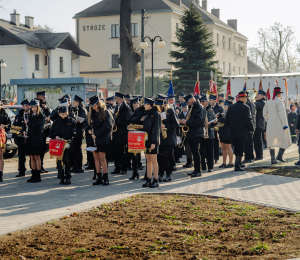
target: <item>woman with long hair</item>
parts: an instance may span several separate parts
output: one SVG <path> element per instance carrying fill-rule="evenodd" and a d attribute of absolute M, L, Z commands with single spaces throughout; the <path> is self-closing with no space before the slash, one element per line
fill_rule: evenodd
<path fill-rule="evenodd" d="M 230 127 L 225 125 L 224 126 L 220 128 L 219 137 L 220 137 L 220 141 L 222 148 L 223 161 L 222 165 L 219 166 L 219 168 L 232 168 L 234 167 L 233 162 L 233 151 L 231 145 L 232 145 L 232 141 L 230 131 Z M 233 105 L 232 104 L 231 102 L 226 100 L 224 103 L 225 114 L 228 110 L 229 106 Z M 220 122 L 223 123 L 225 122 L 225 117 L 219 119 Z M 229 157 L 229 164 L 226 165 L 227 153 Z"/>
<path fill-rule="evenodd" d="M 41 168 L 41 158 L 43 143 L 43 132 L 45 121 L 45 116 L 41 113 L 39 103 L 34 99 L 29 103 L 30 107 L 28 121 L 24 119 L 23 133 L 26 139 L 26 154 L 30 156 L 31 166 L 32 172 L 31 170 L 32 175 L 30 179 L 27 180 L 27 182 L 33 182 L 31 183 L 41 182 L 41 176 L 40 178 Z"/>
<path fill-rule="evenodd" d="M 93 144 L 89 144 L 92 146 L 95 146 L 96 150 L 93 153 L 97 175 L 97 181 L 92 184 L 97 185 L 103 184 L 104 186 L 109 185 L 107 165 L 106 154 L 111 143 L 112 137 L 112 133 L 114 124 L 114 120 L 112 115 L 110 111 L 106 109 L 106 104 L 96 96 L 90 98 L 89 102 L 90 106 L 88 117 L 88 124 L 87 128 L 88 132 L 93 138 Z M 102 178 L 101 167 L 103 171 L 103 176 Z"/>
<path fill-rule="evenodd" d="M 161 118 L 159 114 L 159 108 L 153 104 L 156 102 L 150 98 L 145 98 L 144 103 L 145 111 L 146 115 L 143 119 L 144 124 L 143 127 L 143 131 L 147 132 L 148 138 L 146 142 L 146 150 L 147 172 L 147 178 L 146 183 L 142 185 L 145 189 L 147 187 L 154 188 L 159 187 L 158 182 L 157 184 L 158 178 L 158 168 L 157 155 L 159 152 L 160 137 L 161 125 Z M 154 178 L 151 184 L 152 170 L 153 171 Z"/>

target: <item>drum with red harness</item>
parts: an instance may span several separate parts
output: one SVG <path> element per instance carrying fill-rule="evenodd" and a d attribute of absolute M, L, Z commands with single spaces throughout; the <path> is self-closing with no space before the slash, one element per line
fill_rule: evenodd
<path fill-rule="evenodd" d="M 52 158 L 56 157 L 56 159 L 61 161 L 63 160 L 64 152 L 68 145 L 66 140 L 58 139 L 51 139 L 49 142 L 49 148 L 50 158 Z"/>

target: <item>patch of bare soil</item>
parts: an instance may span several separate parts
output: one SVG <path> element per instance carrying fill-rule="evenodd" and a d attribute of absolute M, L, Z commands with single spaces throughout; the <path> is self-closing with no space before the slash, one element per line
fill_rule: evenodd
<path fill-rule="evenodd" d="M 300 178 L 300 168 L 284 168 L 280 167 L 280 168 L 275 167 L 271 167 L 269 168 L 257 168 L 247 169 L 248 171 L 257 172 L 263 174 L 276 175 L 280 176 L 296 178 Z"/>
<path fill-rule="evenodd" d="M 244 203 L 223 199 L 202 196 L 172 195 L 137 195 L 124 200 L 102 205 L 87 212 L 65 216 L 61 220 L 54 221 L 26 230 L 0 237 L 0 252 L 1 260 L 8 259 L 62 259 L 66 260 L 81 259 L 198 259 L 287 259 L 299 256 L 300 252 L 300 214 Z"/>

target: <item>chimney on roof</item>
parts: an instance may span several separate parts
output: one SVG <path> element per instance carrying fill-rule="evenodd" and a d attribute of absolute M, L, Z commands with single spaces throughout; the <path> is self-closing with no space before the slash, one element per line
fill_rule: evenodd
<path fill-rule="evenodd" d="M 14 9 L 12 14 L 10 14 L 11 16 L 11 23 L 15 24 L 17 26 L 21 25 L 20 24 L 20 14 L 17 14 L 16 10 Z"/>
<path fill-rule="evenodd" d="M 25 26 L 31 29 L 35 28 L 34 27 L 34 17 L 26 16 L 25 17 Z"/>
<path fill-rule="evenodd" d="M 237 31 L 237 19 L 231 19 L 227 21 L 227 24 L 231 27 L 236 31 Z"/>
<path fill-rule="evenodd" d="M 219 19 L 220 19 L 220 9 L 216 9 L 214 7 L 211 11 L 211 13 Z"/>
<path fill-rule="evenodd" d="M 174 1 L 177 5 L 181 6 L 181 2 L 183 1 L 180 0 L 174 0 Z"/>
<path fill-rule="evenodd" d="M 203 9 L 207 10 L 207 0 L 202 0 L 202 5 Z"/>

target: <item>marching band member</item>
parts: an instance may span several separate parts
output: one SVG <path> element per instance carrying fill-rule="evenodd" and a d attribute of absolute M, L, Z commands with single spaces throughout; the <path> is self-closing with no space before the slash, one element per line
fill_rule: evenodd
<path fill-rule="evenodd" d="M 39 105 L 41 113 L 43 114 L 46 122 L 49 123 L 50 121 L 50 110 L 49 105 L 46 101 L 46 95 L 45 91 L 39 91 L 41 92 L 37 92 L 37 98 L 39 101 Z M 47 173 L 48 171 L 44 169 L 43 165 L 44 157 L 44 156 L 46 152 L 46 139 L 49 133 L 50 128 L 47 128 L 43 130 L 43 144 L 41 156 L 40 155 L 41 161 L 41 173 Z"/>
<path fill-rule="evenodd" d="M 114 96 L 110 96 L 112 97 L 108 97 L 106 100 L 107 105 L 107 109 L 110 110 L 111 113 L 115 112 L 114 111 L 115 105 Z"/>
<path fill-rule="evenodd" d="M 171 107 L 174 111 L 175 113 L 176 108 L 175 99 L 175 95 L 171 94 L 168 96 L 168 101 L 169 107 Z"/>
<path fill-rule="evenodd" d="M 18 177 L 24 177 L 25 175 L 26 170 L 27 170 L 25 166 L 26 160 L 26 148 L 25 141 L 24 137 L 14 134 L 15 138 L 14 139 L 18 147 L 18 168 L 19 174 L 15 176 Z M 13 125 L 16 126 L 23 127 L 24 121 L 26 119 L 28 120 L 30 106 L 29 108 L 29 102 L 26 98 L 25 100 L 21 102 L 22 108 L 16 116 Z"/>
<path fill-rule="evenodd" d="M 129 124 L 132 124 L 143 125 L 143 121 L 141 121 L 143 117 L 145 109 L 144 110 L 144 106 L 140 106 L 139 99 L 138 97 L 137 97 L 130 100 L 131 105 L 134 112 L 133 113 L 129 119 Z M 133 172 L 132 177 L 128 179 L 130 180 L 134 180 L 135 178 L 139 179 L 139 174 L 138 170 L 141 166 L 141 155 L 142 154 L 138 153 L 135 155 L 132 153 L 128 153 L 128 155 L 132 158 L 132 162 Z"/>
<path fill-rule="evenodd" d="M 154 104 L 160 107 L 161 113 L 165 113 L 165 118 L 161 117 L 162 118 L 161 129 L 162 129 L 160 138 L 159 155 L 159 175 L 158 182 L 163 182 L 161 181 L 167 182 L 171 181 L 171 166 L 170 155 L 174 150 L 174 148 L 177 142 L 176 133 L 176 129 L 179 125 L 174 109 L 168 104 L 164 104 L 164 100 L 157 100 Z M 166 172 L 166 177 L 167 178 L 163 179 L 164 172 Z M 166 131 L 166 136 L 164 136 L 163 131 Z"/>
<path fill-rule="evenodd" d="M 228 96 L 228 101 L 232 103 L 233 105 L 236 99 L 234 97 L 230 96 Z"/>
<path fill-rule="evenodd" d="M 234 146 L 234 152 L 236 157 L 235 162 L 235 171 L 245 171 L 245 169 L 241 168 L 242 160 L 243 155 L 245 151 L 245 144 L 248 137 L 248 133 L 254 130 L 253 127 L 253 123 L 251 114 L 250 109 L 246 104 L 247 100 L 247 92 L 241 91 L 238 95 L 238 101 L 234 104 L 229 107 L 225 119 L 225 125 L 229 126 L 233 144 Z"/>
<path fill-rule="evenodd" d="M 41 162 L 41 158 L 44 152 L 43 147 L 44 149 L 43 140 L 43 132 L 45 121 L 45 117 L 40 108 L 38 101 L 33 99 L 29 104 L 30 108 L 28 120 L 25 119 L 24 122 L 23 128 L 22 130 L 26 140 L 26 154 L 30 156 L 31 164 L 32 174 L 31 178 L 26 181 L 35 183 L 37 182 L 41 182 L 41 178 L 40 175 L 42 167 Z"/>
<path fill-rule="evenodd" d="M 208 103 L 207 96 L 204 94 L 200 99 L 201 104 L 206 110 L 206 115 L 207 119 L 205 123 L 206 132 L 206 136 L 205 137 L 200 139 L 201 140 L 200 147 L 200 151 L 202 167 L 202 170 L 206 170 L 206 160 L 207 162 L 208 173 L 213 171 L 214 163 L 214 138 L 215 140 L 214 131 L 214 126 L 216 125 L 217 121 L 217 119 L 214 123 L 209 123 L 217 118 L 216 117 L 212 109 L 208 107 Z"/>
<path fill-rule="evenodd" d="M 187 133 L 186 140 L 188 140 L 193 155 L 194 161 L 194 170 L 191 174 L 191 177 L 198 177 L 202 176 L 201 171 L 200 146 L 201 138 L 204 138 L 204 134 L 205 112 L 205 108 L 200 104 L 196 100 L 192 94 L 188 94 L 190 95 L 185 96 L 185 100 L 191 108 L 190 109 L 186 119 L 181 120 L 180 123 L 189 127 L 189 131 Z"/>
<path fill-rule="evenodd" d="M 157 155 L 159 152 L 160 137 L 161 125 L 161 118 L 158 111 L 159 109 L 154 105 L 155 101 L 150 98 L 145 98 L 144 104 L 146 116 L 145 115 L 144 120 L 143 131 L 147 132 L 148 138 L 146 142 L 146 150 L 147 172 L 147 178 L 146 183 L 142 185 L 145 189 L 147 187 L 154 188 L 159 187 L 157 182 L 158 176 L 158 170 Z M 152 170 L 154 177 L 151 184 Z"/>
<path fill-rule="evenodd" d="M 179 108 L 182 108 L 182 104 L 186 104 L 185 99 L 184 100 L 185 93 L 183 92 L 182 91 L 179 95 L 179 100 L 180 104 L 179 102 Z"/>
<path fill-rule="evenodd" d="M 50 138 L 59 140 L 61 139 L 66 140 L 70 147 L 65 149 L 64 151 L 63 160 L 62 159 L 64 166 L 65 164 L 65 171 L 58 169 L 59 178 L 61 179 L 60 184 L 64 184 L 68 185 L 71 184 L 71 180 L 70 163 L 70 156 L 72 144 L 72 139 L 76 133 L 76 123 L 74 119 L 69 116 L 68 110 L 68 106 L 63 106 L 58 109 L 59 117 L 59 118 L 55 120 L 51 128 L 49 135 Z M 58 160 L 58 163 L 61 165 L 62 162 Z"/>
<path fill-rule="evenodd" d="M 131 105 L 130 104 L 131 95 L 129 94 L 127 94 L 124 96 L 125 102 L 127 105 Z"/>
<path fill-rule="evenodd" d="M 216 101 L 217 97 L 211 93 L 211 94 L 209 97 L 209 108 L 212 108 L 215 114 L 218 118 L 221 118 L 224 114 L 224 110 Z M 215 131 L 214 150 L 214 157 L 215 163 L 217 163 L 219 162 L 220 150 L 219 144 L 218 131 Z"/>
<path fill-rule="evenodd" d="M 114 115 L 116 130 L 113 134 L 112 150 L 113 152 L 115 167 L 114 171 L 110 173 L 113 174 L 122 173 L 122 175 L 127 174 L 127 160 L 126 156 L 127 152 L 126 151 L 128 143 L 128 134 L 127 127 L 128 121 L 130 117 L 130 108 L 126 104 L 124 100 L 124 95 L 116 91 L 115 96 L 115 100 L 117 105 L 114 112 Z"/>
<path fill-rule="evenodd" d="M 73 109 L 75 116 L 75 121 L 77 116 L 81 118 L 85 120 L 84 121 L 80 123 L 81 122 L 76 121 L 76 133 L 73 139 L 73 149 L 74 153 L 75 161 L 74 173 L 83 173 L 84 171 L 82 168 L 82 162 L 83 158 L 81 146 L 82 146 L 82 140 L 84 137 L 84 130 L 86 125 L 87 113 L 87 112 L 83 103 L 83 99 L 75 94 L 73 101 Z"/>
<path fill-rule="evenodd" d="M 255 161 L 264 159 L 263 158 L 263 134 L 265 127 L 265 120 L 263 116 L 263 109 L 266 103 L 266 102 L 265 98 L 266 94 L 264 91 L 260 90 L 259 89 L 257 97 L 257 101 L 255 102 L 256 112 L 256 126 L 253 139 L 254 143 L 254 148 L 256 156 Z"/>
<path fill-rule="evenodd" d="M 230 127 L 226 125 L 225 125 L 220 129 L 219 133 L 220 141 L 222 148 L 223 161 L 222 165 L 219 166 L 219 168 L 232 168 L 234 167 L 233 162 L 233 155 L 232 144 L 232 140 L 230 132 Z M 232 104 L 231 102 L 226 100 L 224 103 L 225 114 L 226 112 L 227 114 L 228 109 Z M 227 165 L 226 166 L 227 153 L 229 157 L 229 164 Z M 224 118 L 220 118 L 220 122 L 223 123 L 225 123 L 225 118 L 223 117 Z"/>
<path fill-rule="evenodd" d="M 278 160 L 284 162 L 283 156 L 285 149 L 289 148 L 292 144 L 291 139 L 290 132 L 288 128 L 288 124 L 285 105 L 281 97 L 282 92 L 280 87 L 275 87 L 273 94 L 273 99 L 268 101 L 264 107 L 263 111 L 263 115 L 266 121 L 267 125 L 266 133 L 267 141 L 267 145 L 270 150 L 271 160 L 271 164 L 276 164 Z M 275 147 L 279 147 L 279 151 L 277 156 L 275 159 Z"/>
<path fill-rule="evenodd" d="M 103 184 L 104 186 L 109 185 L 108 173 L 106 157 L 106 154 L 110 145 L 112 137 L 112 133 L 114 124 L 114 120 L 112 115 L 109 110 L 107 110 L 104 102 L 100 101 L 98 97 L 96 96 L 90 98 L 90 109 L 88 117 L 88 132 L 93 138 L 96 149 L 93 153 L 96 171 L 97 171 L 97 181 L 92 184 L 97 185 Z M 103 171 L 103 177 L 102 179 L 101 166 Z"/>
<path fill-rule="evenodd" d="M 219 103 L 219 105 L 221 101 L 224 102 L 225 102 L 224 95 L 223 93 L 218 96 Z"/>

